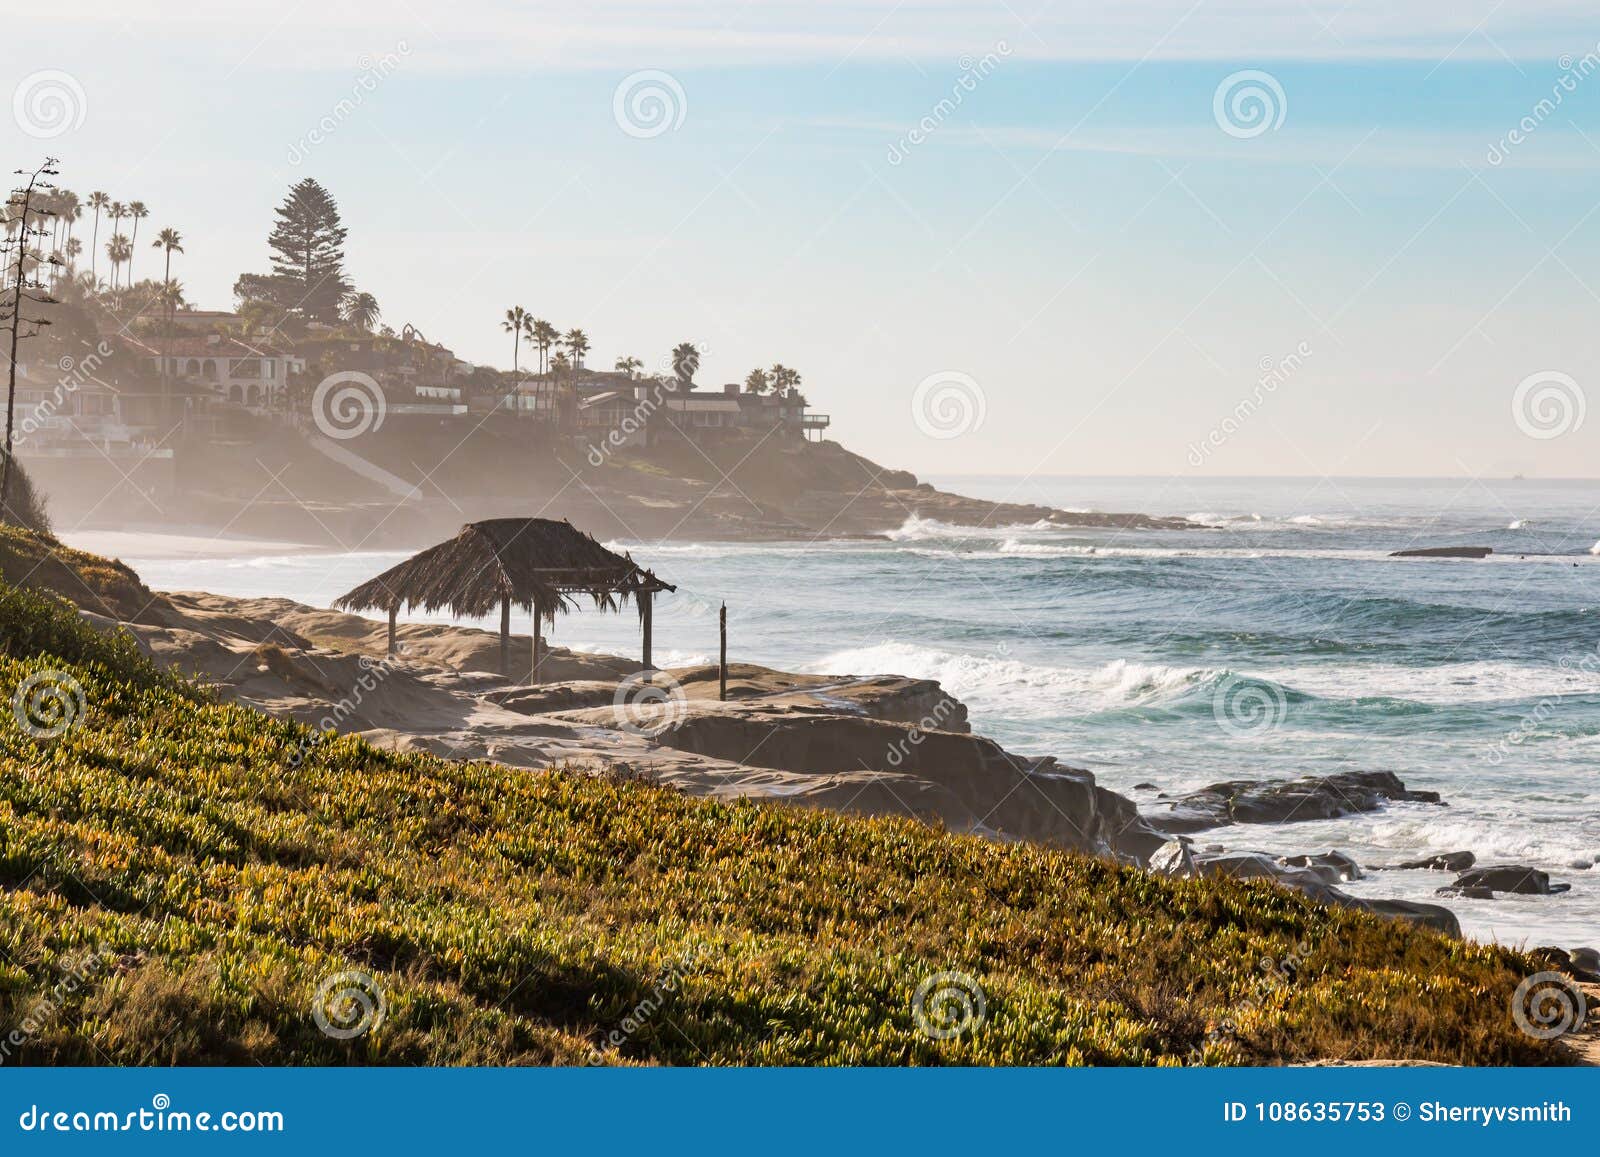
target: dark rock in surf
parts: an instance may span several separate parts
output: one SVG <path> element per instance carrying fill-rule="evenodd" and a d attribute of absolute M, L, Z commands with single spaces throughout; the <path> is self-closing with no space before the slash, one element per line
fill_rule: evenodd
<path fill-rule="evenodd" d="M 1475 854 L 1469 850 L 1445 853 L 1422 859 L 1402 862 L 1397 864 L 1376 866 L 1374 870 L 1427 870 L 1457 872 L 1463 872 L 1473 867 L 1476 862 Z"/>
<path fill-rule="evenodd" d="M 1407 921 L 1459 937 L 1461 933 L 1459 922 L 1452 912 L 1438 905 L 1396 900 L 1380 900 L 1355 897 L 1333 886 L 1343 880 L 1342 869 L 1356 865 L 1337 851 L 1315 856 L 1277 857 L 1257 852 L 1236 852 L 1218 855 L 1195 854 L 1187 838 L 1179 837 L 1168 842 L 1151 857 L 1149 870 L 1168 877 L 1188 878 L 1225 876 L 1236 879 L 1266 879 L 1299 891 L 1320 903 L 1352 908 Z"/>
<path fill-rule="evenodd" d="M 1389 557 L 1400 558 L 1448 558 L 1481 559 L 1493 554 L 1493 548 L 1477 546 L 1455 546 L 1451 547 L 1419 548 L 1391 552 Z"/>
<path fill-rule="evenodd" d="M 1336 850 L 1320 854 L 1307 854 L 1289 857 L 1280 857 L 1278 862 L 1285 867 L 1328 870 L 1337 873 L 1338 878 L 1343 881 L 1358 880 L 1364 877 L 1362 869 L 1354 859 Z"/>
<path fill-rule="evenodd" d="M 1392 801 L 1442 804 L 1437 792 L 1411 791 L 1392 772 L 1366 771 L 1279 781 L 1232 781 L 1215 784 L 1174 801 L 1169 810 L 1154 812 L 1147 817 L 1152 826 L 1168 834 L 1191 833 L 1225 825 L 1258 823 L 1275 824 L 1333 818 L 1374 811 Z"/>
<path fill-rule="evenodd" d="M 1500 865 L 1477 868 L 1464 872 L 1450 885 L 1440 890 L 1440 894 L 1466 894 L 1471 890 L 1530 895 L 1550 895 L 1570 891 L 1570 885 L 1550 882 L 1547 873 L 1525 865 Z"/>

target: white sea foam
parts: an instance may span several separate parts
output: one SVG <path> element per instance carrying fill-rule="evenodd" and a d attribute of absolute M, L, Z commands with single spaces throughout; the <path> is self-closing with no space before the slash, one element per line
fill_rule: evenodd
<path fill-rule="evenodd" d="M 1044 519 L 1031 523 L 979 527 L 951 524 L 913 514 L 897 529 L 887 532 L 886 537 L 893 542 L 918 542 L 930 540 L 990 540 L 1026 533 L 1048 532 L 1066 529 Z"/>
<path fill-rule="evenodd" d="M 1092 668 L 1070 668 L 1027 663 L 1002 654 L 955 652 L 908 643 L 888 641 L 877 645 L 833 653 L 811 666 L 813 672 L 833 674 L 891 673 L 936 680 L 954 694 L 992 702 L 1003 701 L 1007 712 L 1035 718 L 1042 713 L 1083 713 L 1175 698 L 1221 673 L 1213 669 L 1153 664 L 1118 659 Z"/>

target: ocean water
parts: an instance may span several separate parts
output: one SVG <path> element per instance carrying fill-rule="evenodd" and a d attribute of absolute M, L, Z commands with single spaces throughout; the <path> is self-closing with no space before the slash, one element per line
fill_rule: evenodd
<path fill-rule="evenodd" d="M 1440 791 L 1448 808 L 1403 803 L 1371 815 L 1290 825 L 1236 827 L 1199 835 L 1199 842 L 1281 853 L 1340 849 L 1373 864 L 1468 848 L 1484 863 L 1529 862 L 1573 886 L 1567 895 L 1448 901 L 1470 935 L 1516 944 L 1600 945 L 1600 871 L 1567 866 L 1600 854 L 1600 554 L 1600 483 L 1512 480 L 1213 480 L 945 477 L 937 485 L 989 499 L 1188 516 L 1194 528 L 1177 531 L 1079 531 L 1024 524 L 975 532 L 915 516 L 884 542 L 618 543 L 681 589 L 657 603 L 657 662 L 706 662 L 716 653 L 718 605 L 729 604 L 730 657 L 788 669 L 863 674 L 886 672 L 936 678 L 968 704 L 975 729 L 1024 754 L 1052 754 L 1151 807 L 1157 798 L 1223 780 L 1390 769 L 1412 786 Z M 137 557 L 126 557 L 152 587 L 291 597 L 320 606 L 402 557 L 398 554 L 267 554 L 226 558 Z M 637 616 L 582 612 L 561 619 L 552 640 L 578 649 L 635 652 Z M 1388 871 L 1348 885 L 1357 894 L 1431 900 L 1445 874 Z M 1390 550 L 1440 545 L 1489 545 L 1497 553 L 1483 562 L 1390 559 Z"/>

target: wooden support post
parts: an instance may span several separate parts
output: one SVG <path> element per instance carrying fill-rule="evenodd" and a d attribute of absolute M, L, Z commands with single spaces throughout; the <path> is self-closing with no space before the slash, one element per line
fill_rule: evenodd
<path fill-rule="evenodd" d="M 502 598 L 500 633 L 500 674 L 509 676 L 509 657 L 510 615 L 511 601 L 509 595 Z"/>
<path fill-rule="evenodd" d="M 530 677 L 531 685 L 537 685 L 541 682 L 540 671 L 542 652 L 540 633 L 540 617 L 536 607 L 533 619 L 531 654 L 532 663 Z"/>
<path fill-rule="evenodd" d="M 725 601 L 721 606 L 719 617 L 720 650 L 719 655 L 719 701 L 726 701 L 728 668 L 727 653 L 727 611 Z"/>
<path fill-rule="evenodd" d="M 392 657 L 397 654 L 397 616 L 398 604 L 392 604 L 388 611 L 387 655 Z"/>
<path fill-rule="evenodd" d="M 647 672 L 655 669 L 652 656 L 653 642 L 653 594 L 648 591 L 639 592 L 642 629 L 642 655 L 643 667 Z"/>

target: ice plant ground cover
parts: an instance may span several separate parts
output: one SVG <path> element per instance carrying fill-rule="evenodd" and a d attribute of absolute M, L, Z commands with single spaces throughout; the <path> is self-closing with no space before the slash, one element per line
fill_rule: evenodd
<path fill-rule="evenodd" d="M 228 703 L 146 661 L 129 640 L 97 631 L 57 598 L 0 584 L 0 1018 L 10 1064 L 288 1063 L 1049 1064 L 1265 1063 L 1374 1056 L 1474 1064 L 1552 1064 L 1563 1055 L 1519 1031 L 1510 1012 L 1513 990 L 1540 965 L 1518 954 L 1315 903 L 1265 883 L 1173 881 L 1086 857 L 953 835 L 915 822 L 689 799 L 657 787 L 561 771 L 539 773 L 376 750 L 354 737 L 308 740 L 306 728 Z M 12 708 L 13 690 L 28 683 L 58 694 L 46 724 Z"/>

